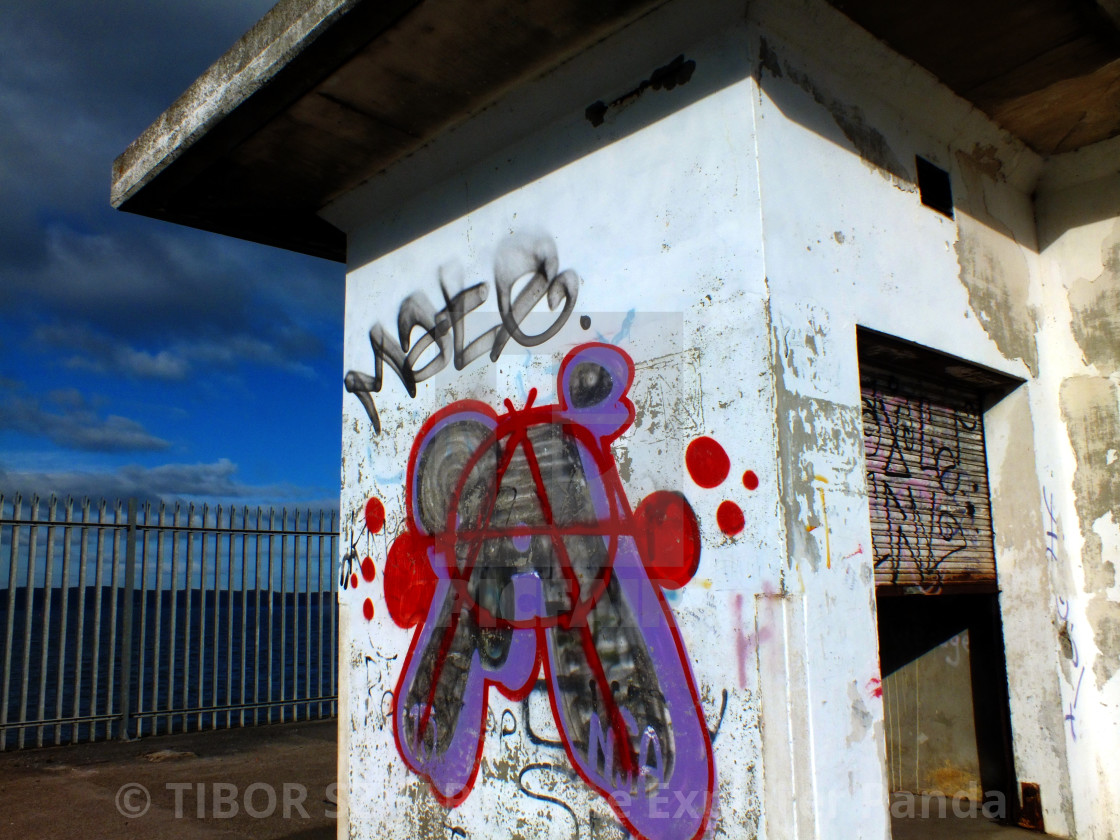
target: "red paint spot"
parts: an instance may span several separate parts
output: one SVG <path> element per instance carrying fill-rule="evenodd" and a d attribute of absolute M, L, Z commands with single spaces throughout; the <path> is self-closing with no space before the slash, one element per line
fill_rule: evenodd
<path fill-rule="evenodd" d="M 370 582 L 374 580 L 376 572 L 374 564 L 370 557 L 366 557 L 362 562 L 361 567 L 362 576 L 366 582 Z"/>
<path fill-rule="evenodd" d="M 374 608 L 372 600 L 370 598 L 366 598 L 363 605 L 363 612 L 364 616 L 367 621 L 372 620 L 374 613 Z"/>
<path fill-rule="evenodd" d="M 685 458 L 688 471 L 695 484 L 705 488 L 713 488 L 719 485 L 728 475 L 730 468 L 730 460 L 722 446 L 712 438 L 704 436 L 694 440 L 687 446 Z"/>
<path fill-rule="evenodd" d="M 747 470 L 743 475 L 742 481 L 747 490 L 755 490 L 759 485 L 759 480 L 756 474 L 752 470 Z"/>
<path fill-rule="evenodd" d="M 726 500 L 719 505 L 716 516 L 718 525 L 723 532 L 729 536 L 735 536 L 745 528 L 745 519 L 742 511 L 738 505 L 732 501 Z"/>
<path fill-rule="evenodd" d="M 372 534 L 379 533 L 384 524 L 385 518 L 385 513 L 383 505 L 379 499 L 373 497 L 367 501 L 364 512 L 367 530 Z"/>
<path fill-rule="evenodd" d="M 358 585 L 359 581 L 357 574 L 353 573 L 350 578 L 350 587 L 355 589 Z"/>
<path fill-rule="evenodd" d="M 696 517 L 687 500 L 679 493 L 671 491 L 655 491 L 642 501 L 635 512 L 635 536 L 639 551 L 651 580 L 665 588 L 676 589 L 685 585 L 694 575 L 698 567 L 700 556 L 700 537 Z"/>
<path fill-rule="evenodd" d="M 427 548 L 431 541 L 421 537 L 411 530 L 405 530 L 393 543 L 389 551 L 383 572 L 385 596 L 390 616 L 394 622 L 404 629 L 415 626 L 425 618 L 435 591 L 436 579 L 427 555 Z"/>
<path fill-rule="evenodd" d="M 882 689 L 881 680 L 878 678 L 873 678 L 869 681 L 868 686 L 873 697 L 881 698 L 883 693 Z"/>

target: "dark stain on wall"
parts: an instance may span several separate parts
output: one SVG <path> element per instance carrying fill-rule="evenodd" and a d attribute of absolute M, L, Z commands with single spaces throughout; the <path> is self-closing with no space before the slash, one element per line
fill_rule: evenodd
<path fill-rule="evenodd" d="M 1038 832 L 1045 832 L 1044 815 L 1041 800 L 1040 786 L 1036 783 L 1025 782 L 1021 784 L 1021 809 L 1018 821 L 1020 827 Z"/>
<path fill-rule="evenodd" d="M 764 70 L 776 78 L 786 78 L 811 96 L 817 103 L 825 108 L 844 135 L 854 147 L 862 159 L 904 184 L 912 184 L 915 176 L 896 156 L 882 133 L 866 122 L 859 108 L 846 105 L 819 88 L 808 75 L 787 62 L 783 64 L 773 48 L 766 40 L 762 38 L 759 49 L 760 80 Z"/>
<path fill-rule="evenodd" d="M 978 162 L 975 156 L 959 151 L 956 156 L 961 178 L 958 206 L 964 211 L 958 215 L 958 239 L 956 246 L 961 281 L 967 290 L 970 308 L 985 331 L 1006 358 L 1022 360 L 1034 375 L 1038 374 L 1037 312 L 1029 303 L 1030 273 L 1023 247 L 1034 247 L 1034 242 L 1023 243 L 1010 226 L 990 210 L 985 190 L 992 183 L 990 162 Z"/>
<path fill-rule="evenodd" d="M 769 72 L 773 77 L 780 78 L 783 76 L 780 61 L 776 53 L 772 48 L 766 38 L 760 38 L 759 58 L 760 76 L 762 70 Z"/>
<path fill-rule="evenodd" d="M 584 114 L 594 128 L 602 125 L 609 111 L 622 109 L 634 103 L 648 89 L 669 91 L 680 85 L 686 84 L 691 79 L 696 67 L 695 61 L 686 58 L 681 54 L 668 64 L 654 70 L 648 79 L 643 80 L 637 87 L 609 103 L 599 100 L 587 107 Z"/>

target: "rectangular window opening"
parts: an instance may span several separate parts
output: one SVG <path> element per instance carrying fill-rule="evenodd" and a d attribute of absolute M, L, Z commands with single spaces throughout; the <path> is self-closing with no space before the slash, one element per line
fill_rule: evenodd
<path fill-rule="evenodd" d="M 920 197 L 922 204 L 950 218 L 954 218 L 953 200 L 951 183 L 949 173 L 920 156 L 916 156 L 917 179 Z"/>

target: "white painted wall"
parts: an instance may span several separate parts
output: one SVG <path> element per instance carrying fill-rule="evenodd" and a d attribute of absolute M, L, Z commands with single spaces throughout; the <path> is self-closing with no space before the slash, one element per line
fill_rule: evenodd
<path fill-rule="evenodd" d="M 823 361 L 776 357 L 786 384 L 790 368 L 809 367 L 809 375 L 792 379 L 796 410 L 818 418 L 845 412 L 859 435 L 859 400 L 855 340 L 856 325 L 903 338 L 1027 380 L 1038 362 L 1015 357 L 1020 334 L 1033 340 L 1034 324 L 1025 316 L 1039 306 L 1040 284 L 1030 197 L 1019 185 L 1038 170 L 1023 149 L 913 67 L 902 68 L 897 57 L 828 8 L 811 2 L 759 8 L 759 35 L 770 50 L 760 71 L 759 150 L 766 258 L 776 338 L 806 357 L 807 337 Z M 1073 832 L 1057 669 L 1057 640 L 1047 579 L 1039 486 L 1029 439 L 1009 460 L 1007 438 L 1016 428 L 1032 429 L 1028 405 L 1017 398 L 988 412 L 989 468 L 1006 649 L 1017 779 L 1040 784 L 1047 830 L 1062 836 Z M 915 184 L 914 156 L 920 154 L 951 172 L 957 216 L 951 220 L 921 205 Z M 852 543 L 862 540 L 866 519 L 861 457 L 832 465 L 828 486 L 845 485 Z M 830 440 L 828 427 L 814 427 L 817 446 L 781 455 L 789 466 L 799 458 L 801 519 L 817 516 L 806 467 L 820 463 L 819 444 Z M 853 670 L 821 668 L 821 696 L 843 696 L 841 683 Z M 834 590 L 824 575 L 811 613 L 828 615 Z M 824 753 L 837 757 L 836 775 L 844 764 L 844 751 L 837 742 Z M 994 307 L 987 301 L 1015 283 L 1019 302 L 1011 292 Z M 1025 520 L 1029 523 L 1011 541 L 999 538 Z M 832 51 L 857 57 L 841 66 Z M 803 44 L 807 28 L 814 32 L 811 44 Z M 823 623 L 830 630 L 843 622 L 836 619 Z"/>
<path fill-rule="evenodd" d="M 791 622 L 791 633 L 803 633 L 803 610 L 775 608 L 759 594 L 781 592 L 785 541 L 776 512 L 775 440 L 752 108 L 744 23 L 718 36 L 661 46 L 681 25 L 674 19 L 644 23 L 655 32 L 630 67 L 617 67 L 604 81 L 593 55 L 580 74 L 594 73 L 595 91 L 565 118 L 394 207 L 392 227 L 422 231 L 436 209 L 456 201 L 467 210 L 371 262 L 353 266 L 348 278 L 346 367 L 372 371 L 368 329 L 377 322 L 393 327 L 402 298 L 418 290 L 437 300 L 441 275 L 451 284 L 492 282 L 496 255 L 528 235 L 554 241 L 561 270 L 571 268 L 581 277 L 577 308 L 561 333 L 533 351 L 511 345 L 496 365 L 483 358 L 459 373 L 449 367 L 421 385 L 412 400 L 393 382 L 375 396 L 384 429 L 377 437 L 356 398 L 345 400 L 344 511 L 360 511 L 368 497 L 376 495 L 390 512 L 386 536 L 356 538 L 381 571 L 404 510 L 404 468 L 415 435 L 426 416 L 455 399 L 478 399 L 500 410 L 506 397 L 520 408 L 535 387 L 538 404 L 556 401 L 556 369 L 565 352 L 587 340 L 609 341 L 627 350 L 636 365 L 632 396 L 639 410 L 634 426 L 613 448 L 632 507 L 654 490 L 679 490 L 688 497 L 702 524 L 702 555 L 696 575 L 683 590 L 667 592 L 697 685 L 706 725 L 714 734 L 717 795 L 712 825 L 727 836 L 753 836 L 761 814 L 758 636 L 783 637 L 769 622 Z M 616 836 L 618 821 L 605 800 L 576 776 L 562 748 L 535 745 L 519 704 L 491 692 L 480 772 L 466 801 L 449 812 L 436 803 L 427 784 L 404 767 L 382 708 L 382 691 L 397 684 L 411 633 L 396 627 L 387 616 L 378 579 L 343 593 L 354 629 L 345 655 L 352 684 L 349 803 L 352 834 L 382 837 L 444 836 L 455 827 L 472 836 L 572 837 L 575 821 L 582 836 Z M 594 129 L 582 111 L 594 99 L 614 100 L 683 50 L 698 65 L 694 80 L 674 91 L 650 91 Z M 719 440 L 730 457 L 731 475 L 720 489 L 701 489 L 685 475 L 684 448 L 702 434 Z M 349 228 L 359 250 L 377 251 L 386 231 L 358 194 L 339 213 L 355 213 Z M 553 741 L 559 736 L 546 692 L 536 691 L 526 700 L 532 731 Z M 750 527 L 729 539 L 714 524 L 716 507 L 727 498 L 740 504 Z M 478 333 L 498 320 L 493 292 L 480 311 Z M 750 492 L 739 479 L 748 468 L 758 473 L 759 489 Z M 374 598 L 374 620 L 359 619 L 366 596 Z M 649 837 L 671 831 L 647 821 Z M 588 153 L 569 161 L 569 144 Z M 666 813 L 678 811 L 681 801 L 667 799 Z M 463 198 L 479 188 L 486 199 Z"/>
<path fill-rule="evenodd" d="M 1038 410 L 1060 433 L 1047 443 L 1045 476 L 1054 513 L 1051 546 L 1061 562 L 1053 563 L 1054 622 L 1062 633 L 1061 685 L 1067 747 L 1074 784 L 1074 805 L 1078 837 L 1105 838 L 1120 835 L 1120 782 L 1112 770 L 1120 745 L 1120 721 L 1114 711 L 1120 703 L 1120 682 L 1115 668 L 1120 659 L 1120 591 L 1114 566 L 1120 561 L 1120 531 L 1115 523 L 1120 470 L 1115 453 L 1120 452 L 1116 420 L 1120 413 L 1120 333 L 1117 328 L 1120 281 L 1116 273 L 1116 249 L 1120 244 L 1120 182 L 1114 163 L 1120 144 L 1115 139 L 1052 160 L 1040 183 L 1038 201 L 1039 233 L 1046 284 L 1042 333 L 1047 354 L 1039 387 L 1045 396 Z M 1075 396 L 1085 387 L 1100 400 L 1081 401 Z M 1095 343 L 1078 332 L 1087 325 L 1097 334 Z M 1087 431 L 1091 452 L 1076 442 Z M 1085 544 L 1094 535 L 1100 542 L 1095 552 Z"/>
<path fill-rule="evenodd" d="M 355 396 L 344 396 L 343 542 L 373 561 L 376 577 L 343 590 L 344 772 L 349 837 L 544 836 L 621 836 L 617 813 L 574 772 L 562 748 L 533 741 L 559 738 L 546 692 L 536 690 L 523 705 L 490 690 L 479 774 L 464 801 L 448 810 L 400 757 L 389 712 L 415 629 L 402 630 L 388 616 L 383 586 L 388 551 L 404 526 L 408 454 L 425 419 L 456 400 L 477 399 L 500 412 L 507 397 L 519 409 L 535 387 L 537 405 L 556 401 L 555 373 L 566 352 L 588 339 L 615 343 L 635 361 L 636 422 L 612 450 L 631 507 L 657 489 L 683 492 L 698 516 L 703 541 L 699 568 L 684 589 L 666 591 L 712 735 L 717 797 L 708 831 L 724 837 L 886 838 L 889 834 L 876 631 L 855 338 L 856 325 L 893 334 L 1029 381 L 986 415 L 1017 776 L 1040 785 L 1047 829 L 1063 836 L 1106 837 L 1115 790 L 1096 768 L 1116 745 L 1116 723 L 1103 712 L 1117 688 L 1081 695 L 1086 724 L 1105 735 L 1101 748 L 1068 735 L 1063 706 L 1071 697 L 1054 597 L 1076 591 L 1077 541 L 1064 538 L 1061 562 L 1048 561 L 1043 488 L 1071 488 L 1074 468 L 1055 395 L 1076 356 L 1051 313 L 1054 279 L 1071 263 L 1086 277 L 1102 270 L 1088 256 L 1101 231 L 1071 227 L 1039 257 L 1031 199 L 1041 161 L 919 70 L 815 0 L 752 3 L 749 19 L 736 4 L 666 6 L 340 200 L 326 215 L 349 234 L 345 368 L 373 373 L 369 330 L 378 323 L 394 338 L 401 302 L 420 291 L 440 308 L 442 290 L 487 283 L 490 297 L 466 322 L 472 339 L 498 322 L 493 279 L 496 259 L 527 237 L 554 243 L 559 264 L 581 277 L 575 310 L 557 335 L 532 350 L 510 343 L 496 364 L 485 357 L 457 372 L 450 363 L 409 396 L 390 371 L 375 400 L 383 428 L 378 436 Z M 697 64 L 691 81 L 672 90 L 648 90 L 594 128 L 583 116 L 588 103 L 616 101 L 679 53 Z M 915 153 L 949 170 L 959 202 L 955 221 L 922 207 L 912 182 Z M 730 455 L 730 477 L 717 489 L 700 488 L 684 469 L 684 448 L 701 434 L 716 438 Z M 729 538 L 716 525 L 716 508 L 726 499 L 742 507 L 746 530 Z M 384 503 L 387 524 L 378 534 L 363 533 L 361 512 L 370 497 Z M 671 821 L 641 824 L 645 837 L 681 836 Z M 542 301 L 533 314 L 534 331 L 557 318 Z M 750 491 L 738 479 L 749 468 L 760 482 Z M 1077 511 L 1067 498 L 1059 516 L 1071 522 Z"/>

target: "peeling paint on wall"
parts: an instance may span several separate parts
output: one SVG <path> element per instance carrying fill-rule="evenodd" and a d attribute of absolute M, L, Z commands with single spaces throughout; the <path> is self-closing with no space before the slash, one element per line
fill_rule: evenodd
<path fill-rule="evenodd" d="M 1069 302 L 1072 315 L 1072 330 L 1087 362 L 1096 366 L 1101 374 L 1106 375 L 1120 371 L 1120 259 L 1120 222 L 1117 222 L 1112 232 L 1101 245 L 1103 272 L 1093 280 L 1082 278 L 1073 283 L 1069 291 Z"/>
<path fill-rule="evenodd" d="M 1061 603 L 1054 593 L 1068 595 L 1074 589 L 1063 539 L 1064 526 L 1057 519 L 1059 503 L 1051 489 L 1040 486 L 1036 432 L 1027 385 L 1007 395 L 987 418 L 1003 433 L 989 438 L 991 466 L 992 508 L 1001 590 L 1000 606 L 1006 659 L 1009 700 L 1016 733 L 1015 758 L 1019 771 L 1028 773 L 1042 783 L 1047 795 L 1047 821 L 1058 834 L 1060 825 L 1074 826 L 1074 802 L 1069 778 L 1066 727 L 1069 702 L 1063 699 L 1063 679 L 1070 688 L 1068 701 L 1072 702 L 1077 676 L 1069 660 L 1056 661 L 1054 650 L 1060 643 Z M 1053 621 L 1039 621 L 1040 616 L 1050 615 Z"/>
<path fill-rule="evenodd" d="M 1004 180 L 1003 169 L 1003 162 L 1000 157 L 999 149 L 990 144 L 982 145 L 975 143 L 968 156 L 972 164 L 977 170 L 993 180 Z"/>
<path fill-rule="evenodd" d="M 1094 673 L 1099 688 L 1109 681 L 1120 668 L 1120 603 L 1109 599 L 1106 590 L 1117 585 L 1116 566 L 1105 554 L 1103 540 L 1096 527 L 1103 521 L 1120 522 L 1120 465 L 1115 458 L 1114 451 L 1120 438 L 1120 390 L 1114 382 L 1102 377 L 1079 376 L 1066 379 L 1060 389 L 1061 411 L 1077 461 L 1073 484 L 1076 507 L 1083 544 L 1081 555 L 1086 590 L 1092 597 L 1085 612 L 1093 631 L 1097 652 Z"/>
<path fill-rule="evenodd" d="M 957 214 L 959 232 L 956 247 L 961 281 L 967 290 L 970 308 L 985 331 L 1007 359 L 1022 359 L 1034 376 L 1038 375 L 1038 354 L 1036 340 L 1038 325 L 1037 311 L 1030 303 L 1030 271 L 1025 253 L 1013 230 L 990 210 L 985 190 L 988 180 L 984 171 L 990 167 L 978 164 L 971 155 L 958 151 L 957 158 L 965 189 L 958 192 L 958 206 L 964 211 Z"/>
<path fill-rule="evenodd" d="M 1022 403 L 1022 410 L 1009 412 L 1008 446 L 1005 456 L 996 471 L 992 471 L 993 482 L 992 507 L 1017 514 L 1003 517 L 994 535 L 998 552 L 1002 555 L 1018 549 L 1025 560 L 1016 562 L 1015 573 L 1020 574 L 1019 562 L 1030 563 L 1022 571 L 1026 574 L 1029 567 L 1032 578 L 1040 585 L 1045 581 L 1045 564 L 1040 559 L 1032 563 L 1029 558 L 1043 558 L 1048 552 L 1040 536 L 1043 531 L 1043 523 L 1037 512 L 1041 509 L 1042 503 L 1035 467 L 1035 452 L 1034 429 L 1029 407 L 1024 394 L 1016 398 L 1016 403 Z"/>
<path fill-rule="evenodd" d="M 860 408 L 800 394 L 793 390 L 793 382 L 801 375 L 812 377 L 814 372 L 798 373 L 798 358 L 806 368 L 811 368 L 826 334 L 824 327 L 810 323 L 803 336 L 777 325 L 773 327 L 776 414 L 779 433 L 779 466 L 781 473 L 781 502 L 786 518 L 788 562 L 791 567 L 804 560 L 814 571 L 831 562 L 823 473 L 828 473 L 842 480 L 829 482 L 829 492 L 838 491 L 850 495 L 863 494 L 862 451 L 862 416 Z"/>
<path fill-rule="evenodd" d="M 1086 610 L 1086 616 L 1092 628 L 1098 651 L 1098 655 L 1094 667 L 1094 674 L 1098 687 L 1103 687 L 1116 673 L 1120 666 L 1120 603 L 1108 599 L 1103 595 L 1098 595 L 1090 601 Z"/>

